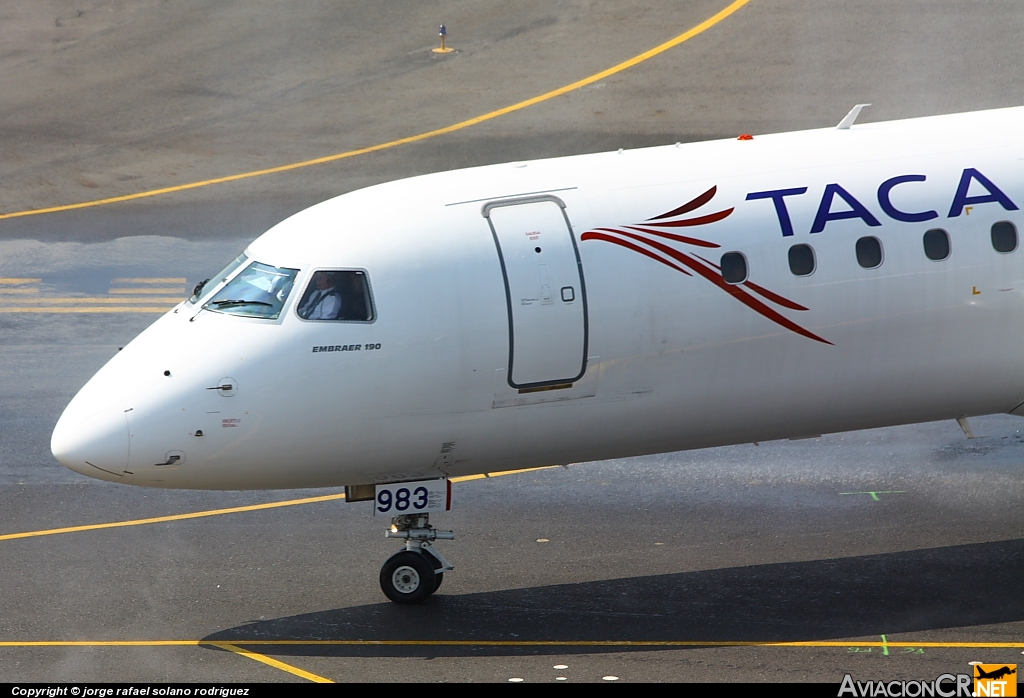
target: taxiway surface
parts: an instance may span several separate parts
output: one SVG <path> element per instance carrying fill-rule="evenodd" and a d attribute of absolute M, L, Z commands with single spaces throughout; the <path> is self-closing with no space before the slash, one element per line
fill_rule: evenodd
<path fill-rule="evenodd" d="M 391 548 L 366 505 L 332 501 L 30 537 L 10 534 L 161 517 L 315 496 L 324 492 L 202 493 L 134 489 L 88 480 L 60 466 L 48 452 L 49 434 L 64 405 L 93 372 L 168 306 L 274 222 L 317 201 L 376 182 L 453 167 L 836 124 L 855 102 L 872 102 L 862 121 L 1024 104 L 1024 15 L 1018 1 L 812 2 L 753 0 L 705 32 L 650 60 L 568 94 L 445 135 L 326 164 L 111 205 L 5 219 L 3 214 L 129 194 L 295 162 L 427 132 L 542 94 L 624 61 L 699 24 L 729 4 L 724 0 L 613 2 L 313 2 L 292 3 L 129 0 L 11 0 L 0 7 L 0 179 L 0 455 L 0 681 L 490 680 L 813 680 L 922 678 L 967 670 L 967 661 L 1024 661 L 1024 601 L 1017 583 L 1024 566 L 1024 446 L 1017 417 L 972 419 L 978 438 L 968 441 L 953 422 L 556 468 L 457 483 L 455 509 L 436 523 L 459 534 L 444 550 L 458 567 L 422 608 L 398 608 L 384 601 L 375 577 Z M 441 21 L 458 52 L 442 56 L 429 52 Z M 244 647 L 279 665 L 241 656 Z"/>

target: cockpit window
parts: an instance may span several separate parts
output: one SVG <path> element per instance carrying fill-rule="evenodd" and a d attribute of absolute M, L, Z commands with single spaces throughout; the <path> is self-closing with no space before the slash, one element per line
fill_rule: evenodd
<path fill-rule="evenodd" d="M 224 282 L 229 278 L 234 271 L 243 265 L 247 260 L 246 254 L 241 254 L 229 264 L 219 273 L 201 282 L 194 288 L 192 296 L 187 300 L 194 305 L 204 300 Z"/>
<path fill-rule="evenodd" d="M 256 318 L 277 319 L 290 292 L 298 270 L 275 267 L 257 262 L 253 262 L 226 285 L 209 301 L 203 305 L 203 309 L 224 313 Z"/>
<path fill-rule="evenodd" d="M 321 270 L 315 272 L 297 307 L 297 313 L 302 318 L 308 320 L 367 322 L 373 320 L 373 311 L 366 274 L 362 271 L 343 271 Z"/>

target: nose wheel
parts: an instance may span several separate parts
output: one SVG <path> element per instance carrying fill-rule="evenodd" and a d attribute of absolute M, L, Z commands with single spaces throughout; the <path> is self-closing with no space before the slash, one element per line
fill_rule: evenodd
<path fill-rule="evenodd" d="M 444 572 L 454 568 L 430 542 L 437 539 L 454 539 L 454 533 L 449 531 L 438 531 L 429 525 L 429 514 L 393 516 L 391 528 L 386 533 L 387 538 L 400 538 L 406 541 L 405 548 L 392 556 L 384 564 L 380 573 L 380 584 L 383 592 L 391 601 L 401 604 L 418 604 L 436 591 L 442 583 Z"/>
<path fill-rule="evenodd" d="M 434 591 L 437 583 L 444 574 L 435 574 L 432 566 L 422 553 L 404 550 L 395 554 L 385 562 L 380 573 L 380 582 L 383 592 L 391 601 L 402 604 L 415 604 L 421 602 Z"/>

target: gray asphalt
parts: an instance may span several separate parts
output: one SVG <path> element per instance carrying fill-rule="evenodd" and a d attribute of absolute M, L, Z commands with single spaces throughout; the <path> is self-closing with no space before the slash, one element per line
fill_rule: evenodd
<path fill-rule="evenodd" d="M 441 548 L 456 565 L 437 595 L 417 609 L 387 604 L 377 586 L 378 567 L 393 549 L 366 505 L 336 501 L 154 524 L 0 541 L 0 640 L 269 640 L 675 641 L 698 643 L 683 647 L 364 645 L 250 647 L 290 665 L 337 681 L 603 681 L 839 681 L 847 671 L 857 678 L 930 678 L 967 670 L 967 661 L 1024 661 L 1024 602 L 1018 582 L 1024 565 L 1024 447 L 1019 418 L 993 415 L 971 420 L 978 438 L 968 441 L 955 423 L 939 423 L 556 468 L 457 484 L 454 510 L 436 521 L 459 535 Z M 11 0 L 0 7 L 0 213 L 121 195 L 336 153 L 444 126 L 578 80 L 675 36 L 717 12 L 726 1 L 476 3 L 469 0 L 292 3 L 129 0 Z M 446 136 L 340 162 L 122 204 L 0 221 L 0 277 L 37 278 L 40 297 L 102 298 L 120 277 L 206 278 L 275 221 L 324 198 L 380 181 L 468 165 L 836 124 L 855 102 L 872 102 L 864 121 L 1024 104 L 1024 12 L 1018 2 L 753 1 L 735 15 L 674 50 L 578 92 Z M 91 374 L 156 316 L 147 313 L 49 314 L 0 312 L 0 534 L 145 518 L 317 495 L 324 492 L 210 493 L 135 489 L 89 480 L 59 466 L 48 452 L 49 434 L 64 405 Z M 0 681 L 289 681 L 301 677 L 208 645 L 197 647 L 0 647 Z M 839 647 L 698 646 L 729 642 L 840 641 Z M 447 23 L 454 54 L 431 54 L 438 23 Z M 945 643 L 948 647 L 872 647 L 886 641 Z M 995 650 L 951 646 L 969 642 L 1017 644 Z"/>

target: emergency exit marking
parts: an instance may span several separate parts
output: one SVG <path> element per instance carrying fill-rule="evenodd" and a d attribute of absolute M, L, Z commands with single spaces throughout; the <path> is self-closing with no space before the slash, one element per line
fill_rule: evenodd
<path fill-rule="evenodd" d="M 905 491 L 867 491 L 863 492 L 842 492 L 838 494 L 843 495 L 858 495 L 863 494 L 871 496 L 872 500 L 876 501 L 880 501 L 879 494 L 886 494 L 905 493 Z"/>

